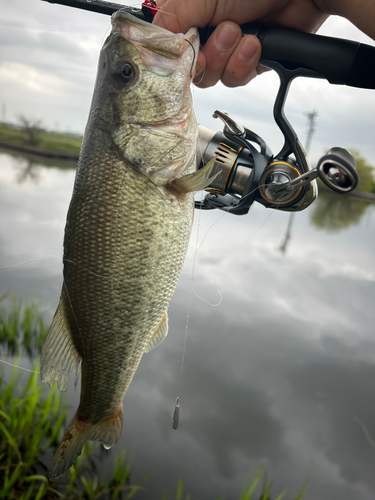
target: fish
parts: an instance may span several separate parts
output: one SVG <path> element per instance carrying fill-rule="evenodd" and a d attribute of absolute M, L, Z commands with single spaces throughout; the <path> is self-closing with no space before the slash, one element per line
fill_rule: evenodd
<path fill-rule="evenodd" d="M 194 192 L 206 188 L 215 177 L 210 177 L 213 161 L 197 171 L 195 158 L 198 126 L 193 108 L 190 84 L 194 75 L 196 57 L 199 47 L 199 36 L 196 28 L 192 28 L 185 34 L 176 34 L 138 19 L 121 10 L 111 16 L 112 29 L 101 50 L 91 106 L 78 162 L 74 186 L 65 227 L 63 259 L 63 283 L 59 302 L 43 348 L 41 362 L 41 379 L 50 385 L 56 380 L 59 390 L 66 391 L 71 374 L 75 373 L 75 385 L 81 371 L 81 388 L 79 405 L 53 458 L 49 472 L 50 479 L 61 476 L 70 468 L 88 440 L 99 441 L 108 449 L 117 443 L 122 433 L 123 411 L 122 400 L 144 354 L 160 344 L 168 332 L 168 306 L 180 275 L 190 237 L 194 207 Z"/>

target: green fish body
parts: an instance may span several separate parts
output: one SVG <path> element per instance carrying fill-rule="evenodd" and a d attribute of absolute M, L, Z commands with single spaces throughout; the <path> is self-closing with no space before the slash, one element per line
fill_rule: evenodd
<path fill-rule="evenodd" d="M 195 157 L 197 125 L 192 106 L 190 84 L 199 43 L 197 29 L 192 29 L 185 35 L 172 33 L 139 20 L 121 11 L 112 16 L 112 30 L 101 51 L 91 108 L 80 155 L 72 198 L 67 217 L 64 244 L 64 278 L 61 296 L 43 351 L 41 372 L 42 380 L 51 384 L 56 379 L 60 390 L 66 390 L 70 375 L 82 370 L 80 404 L 54 457 L 49 474 L 50 478 L 60 476 L 71 466 L 87 440 L 100 440 L 108 449 L 119 440 L 122 428 L 122 400 L 143 355 L 163 340 L 168 332 L 167 308 L 178 280 L 188 246 L 193 216 L 193 192 L 209 184 L 210 166 L 196 172 Z"/>

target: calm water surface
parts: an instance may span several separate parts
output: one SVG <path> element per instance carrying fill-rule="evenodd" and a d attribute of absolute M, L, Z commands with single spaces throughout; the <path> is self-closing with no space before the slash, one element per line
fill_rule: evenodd
<path fill-rule="evenodd" d="M 156 350 L 144 356 L 124 401 L 124 426 L 121 440 L 103 463 L 103 469 L 110 467 L 112 457 L 119 448 L 127 448 L 133 459 L 132 482 L 141 481 L 150 469 L 153 473 L 140 499 L 160 499 L 163 492 L 174 499 L 178 477 L 183 479 L 185 492 L 190 492 L 194 499 L 239 498 L 243 482 L 251 480 L 261 464 L 265 464 L 276 495 L 286 486 L 290 497 L 308 480 L 307 500 L 373 500 L 375 490 L 375 449 L 365 433 L 375 439 L 375 261 L 375 206 L 345 198 L 338 200 L 321 196 L 313 206 L 290 219 L 290 214 L 253 207 L 248 216 L 238 217 L 220 212 L 196 213 L 193 235 L 183 272 L 169 309 L 170 325 L 168 338 Z M 50 321 L 58 302 L 62 279 L 61 255 L 64 224 L 75 172 L 62 164 L 47 165 L 2 152 L 0 158 L 0 295 L 8 291 L 25 301 L 41 300 L 46 321 Z M 181 405 L 179 430 L 172 430 L 171 416 L 177 394 Z M 71 383 L 68 393 L 71 417 L 79 401 Z M 182 382 L 180 376 L 187 315 L 190 311 Z M 191 272 L 195 255 L 195 271 L 192 290 Z"/>

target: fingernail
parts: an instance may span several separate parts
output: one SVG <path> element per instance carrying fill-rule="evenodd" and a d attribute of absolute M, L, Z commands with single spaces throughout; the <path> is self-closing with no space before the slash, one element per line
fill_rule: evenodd
<path fill-rule="evenodd" d="M 225 51 L 229 50 L 233 45 L 237 37 L 236 33 L 235 32 L 230 26 L 226 25 L 220 27 L 217 35 L 214 41 L 215 46 L 220 50 Z"/>
<path fill-rule="evenodd" d="M 245 37 L 242 41 L 239 51 L 238 55 L 241 60 L 247 61 L 251 59 L 253 57 L 257 50 L 257 48 L 255 44 L 251 38 L 250 38 Z"/>

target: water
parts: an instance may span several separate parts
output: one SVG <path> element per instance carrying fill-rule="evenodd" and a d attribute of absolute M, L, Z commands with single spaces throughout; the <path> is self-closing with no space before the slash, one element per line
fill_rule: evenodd
<path fill-rule="evenodd" d="M 159 499 L 165 491 L 173 499 L 179 478 L 183 478 L 184 490 L 196 498 L 215 498 L 219 493 L 226 499 L 238 499 L 244 481 L 250 481 L 261 465 L 265 463 L 275 496 L 286 486 L 290 497 L 308 480 L 306 499 L 368 500 L 373 498 L 375 451 L 363 428 L 375 439 L 375 340 L 373 331 L 375 286 L 374 248 L 375 238 L 375 206 L 347 200 L 339 202 L 321 197 L 312 207 L 292 218 L 288 239 L 286 235 L 290 214 L 253 207 L 248 217 L 239 217 L 215 212 L 195 214 L 195 231 L 199 230 L 198 241 L 203 243 L 196 254 L 194 288 L 200 298 L 190 292 L 196 237 L 194 232 L 182 275 L 169 309 L 170 326 L 168 338 L 156 349 L 144 357 L 125 398 L 123 436 L 101 465 L 103 471 L 111 465 L 110 456 L 125 446 L 133 459 L 132 482 L 140 482 L 151 469 L 152 475 L 139 499 Z M 0 159 L 0 295 L 8 291 L 26 302 L 41 299 L 43 315 L 50 321 L 58 302 L 62 279 L 61 255 L 65 218 L 74 180 L 74 169 L 64 164 L 45 166 L 43 162 L 2 152 Z M 191 295 L 190 314 L 181 389 L 180 376 L 186 321 Z M 177 395 L 180 399 L 180 418 L 178 431 L 172 429 L 172 415 Z M 68 393 L 71 417 L 79 401 L 71 381 Z"/>

